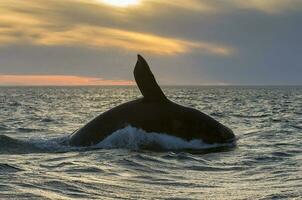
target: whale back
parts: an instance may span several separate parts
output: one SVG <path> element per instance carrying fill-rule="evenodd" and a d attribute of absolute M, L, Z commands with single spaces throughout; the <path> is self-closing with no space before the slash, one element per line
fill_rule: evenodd
<path fill-rule="evenodd" d="M 138 59 L 134 70 L 134 75 L 137 85 L 141 92 L 144 98 L 144 100 L 151 101 L 165 101 L 168 99 L 167 98 L 157 83 L 146 61 L 142 56 L 138 55 Z"/>
<path fill-rule="evenodd" d="M 122 104 L 103 113 L 89 122 L 83 127 L 74 132 L 70 137 L 69 144 L 75 146 L 87 146 L 97 144 L 109 135 L 118 130 L 124 128 L 129 125 L 145 130 L 147 132 L 165 133 L 188 140 L 197 139 L 201 139 L 207 143 L 223 143 L 235 140 L 235 136 L 231 129 L 226 127 L 211 117 L 195 109 L 179 105 L 167 99 L 163 92 L 157 83 L 145 59 L 138 54 L 138 59 L 134 70 L 134 74 L 137 85 L 141 92 L 144 98 L 138 99 Z"/>

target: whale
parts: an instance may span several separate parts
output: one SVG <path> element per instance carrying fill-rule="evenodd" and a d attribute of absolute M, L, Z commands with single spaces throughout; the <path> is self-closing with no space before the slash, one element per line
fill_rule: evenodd
<path fill-rule="evenodd" d="M 104 112 L 90 121 L 85 125 L 72 133 L 68 139 L 68 143 L 72 146 L 89 146 L 97 144 L 116 131 L 125 127 L 130 126 L 143 130 L 148 133 L 157 132 L 177 137 L 189 141 L 194 139 L 198 139 L 209 144 L 220 143 L 229 143 L 235 141 L 235 136 L 232 130 L 204 113 L 196 109 L 178 104 L 168 99 L 158 84 L 145 59 L 140 55 L 138 55 L 136 64 L 134 70 L 134 77 L 137 85 L 143 97 L 124 103 Z"/>

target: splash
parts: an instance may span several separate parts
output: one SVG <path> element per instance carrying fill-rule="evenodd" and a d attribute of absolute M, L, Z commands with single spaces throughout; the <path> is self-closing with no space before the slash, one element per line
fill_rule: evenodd
<path fill-rule="evenodd" d="M 125 127 L 125 128 L 117 130 L 102 141 L 96 145 L 96 147 L 108 149 L 115 148 L 123 148 L 135 150 L 145 149 L 156 150 L 180 150 L 185 149 L 200 150 L 225 146 L 226 147 L 230 147 L 235 145 L 234 143 L 218 144 L 208 144 L 199 139 L 195 139 L 188 141 L 181 138 L 165 134 L 166 133 L 158 133 L 154 132 L 148 133 L 146 131 L 130 126 Z"/>
<path fill-rule="evenodd" d="M 3 148 L 0 148 L 0 152 L 5 150 L 5 152 L 9 151 L 10 152 L 21 153 L 28 152 L 26 153 L 35 152 L 57 152 L 80 151 L 90 150 L 97 149 L 118 149 L 141 150 L 163 151 L 172 150 L 205 150 L 218 148 L 225 147 L 233 147 L 237 144 L 235 142 L 222 144 L 208 144 L 199 139 L 195 139 L 188 141 L 181 138 L 165 134 L 166 133 L 147 132 L 141 129 L 136 128 L 131 126 L 127 126 L 114 132 L 103 140 L 97 144 L 92 146 L 86 147 L 77 147 L 68 145 L 68 136 L 59 137 L 53 138 L 32 138 L 24 140 L 16 139 L 5 136 L 0 137 L 0 143 L 5 144 Z"/>

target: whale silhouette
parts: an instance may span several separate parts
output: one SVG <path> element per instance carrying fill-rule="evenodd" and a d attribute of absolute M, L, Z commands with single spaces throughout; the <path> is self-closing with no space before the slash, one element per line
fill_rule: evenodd
<path fill-rule="evenodd" d="M 235 140 L 235 136 L 231 129 L 223 125 L 211 117 L 195 109 L 183 106 L 170 101 L 165 95 L 157 83 L 147 63 L 143 57 L 139 55 L 134 71 L 134 76 L 138 87 L 142 93 L 143 97 L 120 105 L 109 110 L 101 114 L 73 133 L 69 138 L 69 144 L 73 146 L 90 146 L 98 143 L 115 131 L 130 125 L 134 127 L 142 129 L 148 132 L 157 132 L 175 136 L 186 140 L 201 139 L 203 142 L 211 144 L 216 143 L 227 143 Z"/>

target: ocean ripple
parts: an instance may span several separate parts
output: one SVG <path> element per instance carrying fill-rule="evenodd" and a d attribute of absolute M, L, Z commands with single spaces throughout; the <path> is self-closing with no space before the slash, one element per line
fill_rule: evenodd
<path fill-rule="evenodd" d="M 302 118 L 301 87 L 163 87 L 164 91 L 170 99 L 184 105 L 189 105 L 199 109 L 232 128 L 238 138 L 236 146 L 229 144 L 224 146 L 208 145 L 199 140 L 187 141 L 161 133 L 149 133 L 130 126 L 113 133 L 97 145 L 90 147 L 74 147 L 66 145 L 68 135 L 99 114 L 119 104 L 140 97 L 139 89 L 131 87 L 1 87 L 0 94 L 0 199 L 220 199 L 301 199 L 302 177 L 302 134 L 301 130 Z"/>

